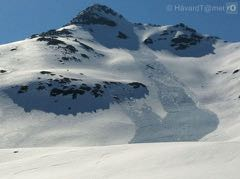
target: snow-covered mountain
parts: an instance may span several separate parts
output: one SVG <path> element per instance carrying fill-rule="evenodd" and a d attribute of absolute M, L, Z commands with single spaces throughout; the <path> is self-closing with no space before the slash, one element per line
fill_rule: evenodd
<path fill-rule="evenodd" d="M 240 124 L 239 120 L 240 108 L 239 69 L 240 43 L 228 43 L 216 37 L 204 35 L 182 23 L 175 25 L 162 25 L 136 24 L 129 22 L 121 15 L 106 6 L 96 4 L 78 14 L 75 18 L 62 28 L 34 35 L 30 38 L 25 40 L 0 46 L 0 124 L 0 147 L 66 146 L 101 145 L 169 141 L 224 140 L 239 140 Z"/>
<path fill-rule="evenodd" d="M 210 178 L 223 179 L 228 178 L 239 179 L 240 149 L 240 43 L 230 43 L 216 37 L 202 34 L 182 23 L 175 25 L 155 25 L 135 23 L 131 23 L 118 13 L 103 5 L 96 4 L 84 10 L 66 25 L 61 28 L 34 35 L 25 40 L 4 45 L 0 45 L 0 148 L 9 148 L 0 150 L 0 179 L 28 179 L 37 178 L 41 179 L 110 178 L 133 178 L 156 179 L 160 178 L 169 179 L 178 178 L 195 179 Z M 32 147 L 56 147 L 54 148 L 34 148 Z M 167 143 L 152 144 L 158 142 L 173 142 Z M 117 144 L 117 146 L 104 146 Z"/>

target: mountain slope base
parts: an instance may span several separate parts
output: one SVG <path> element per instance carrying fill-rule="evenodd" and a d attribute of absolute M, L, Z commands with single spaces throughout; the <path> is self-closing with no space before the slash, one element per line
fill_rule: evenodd
<path fill-rule="evenodd" d="M 157 179 L 161 178 L 168 179 L 184 178 L 185 179 L 201 179 L 205 178 L 218 179 L 238 179 L 240 176 L 239 172 L 240 158 L 239 152 L 240 148 L 240 143 L 235 142 L 211 143 L 195 142 L 193 143 L 174 143 L 125 145 L 101 147 L 65 148 L 46 148 L 24 149 L 12 149 L 0 150 L 0 179 L 7 179 L 67 179 L 85 178 L 104 179 L 119 179 L 126 178 L 147 179 L 145 178 Z"/>

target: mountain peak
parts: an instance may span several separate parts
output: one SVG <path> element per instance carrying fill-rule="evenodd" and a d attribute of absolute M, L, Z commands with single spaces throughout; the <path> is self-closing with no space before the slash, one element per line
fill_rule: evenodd
<path fill-rule="evenodd" d="M 112 26 L 116 26 L 118 21 L 124 18 L 123 17 L 123 16 L 119 14 L 110 8 L 104 5 L 99 4 L 95 4 L 87 8 L 78 14 L 75 18 L 71 20 L 70 24 L 74 24 L 79 25 L 83 24 L 88 25 L 92 24 L 105 25 Z"/>
<path fill-rule="evenodd" d="M 83 11 L 83 13 L 87 12 L 96 13 L 101 13 L 110 14 L 114 16 L 122 16 L 120 15 L 112 9 L 111 8 L 104 5 L 99 4 L 95 4 L 87 8 Z"/>

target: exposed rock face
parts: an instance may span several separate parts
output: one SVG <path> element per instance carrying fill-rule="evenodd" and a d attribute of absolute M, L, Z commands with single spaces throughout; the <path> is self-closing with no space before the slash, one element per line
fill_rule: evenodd
<path fill-rule="evenodd" d="M 121 15 L 120 15 L 107 6 L 97 4 L 90 7 L 89 7 L 82 12 L 69 23 L 72 24 L 77 24 L 75 25 L 82 24 L 87 24 L 85 25 L 95 24 L 111 26 L 116 26 L 117 24 L 117 22 L 113 20 L 118 18 L 121 19 L 124 17 Z"/>
<path fill-rule="evenodd" d="M 153 50 L 166 50 L 178 56 L 187 56 L 198 57 L 206 55 L 210 53 L 214 54 L 214 44 L 218 38 L 217 37 L 209 36 L 204 36 L 196 31 L 197 30 L 193 29 L 182 23 L 176 25 L 170 26 L 159 32 L 154 33 L 145 38 L 143 42 L 144 44 Z"/>

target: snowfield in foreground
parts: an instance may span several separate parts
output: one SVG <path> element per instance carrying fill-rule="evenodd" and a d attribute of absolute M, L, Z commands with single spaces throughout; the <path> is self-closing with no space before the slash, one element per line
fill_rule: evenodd
<path fill-rule="evenodd" d="M 19 149 L 12 149 L 0 150 L 0 178 L 3 179 L 136 179 L 212 179 L 239 179 L 240 153 L 239 155 L 240 143 L 236 142 L 226 142 L 222 143 L 206 142 L 190 142 L 188 143 L 177 143 L 131 144 L 114 146 L 98 147 L 64 148 L 51 148 Z"/>

